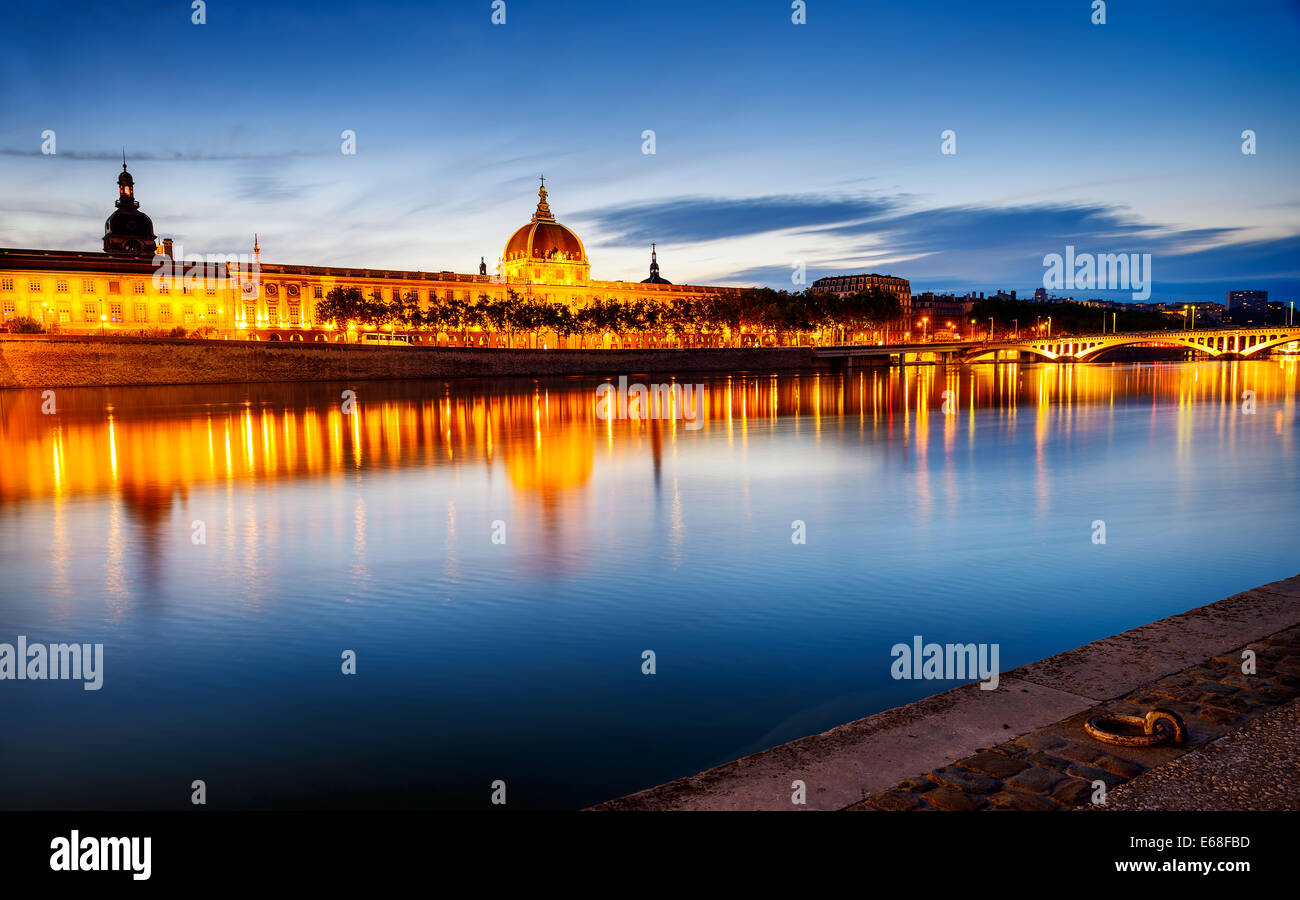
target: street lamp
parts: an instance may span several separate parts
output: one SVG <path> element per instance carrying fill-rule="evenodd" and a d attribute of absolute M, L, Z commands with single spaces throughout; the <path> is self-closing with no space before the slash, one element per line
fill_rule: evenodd
<path fill-rule="evenodd" d="M 1051 335 L 1051 324 L 1052 318 L 1049 316 L 1047 319 L 1047 338 L 1050 339 Z"/>
<path fill-rule="evenodd" d="M 101 336 L 105 336 L 105 329 L 106 315 L 101 313 L 100 317 L 101 325 Z"/>
<path fill-rule="evenodd" d="M 1018 319 L 1013 319 L 1013 338 L 1018 339 Z"/>
<path fill-rule="evenodd" d="M 994 317 L 989 317 L 990 326 L 988 336 L 988 341 L 992 341 L 993 337 L 994 321 Z"/>

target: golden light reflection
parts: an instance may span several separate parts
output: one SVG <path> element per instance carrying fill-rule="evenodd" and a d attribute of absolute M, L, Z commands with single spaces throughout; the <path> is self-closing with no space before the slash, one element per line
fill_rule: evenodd
<path fill-rule="evenodd" d="M 1178 460 L 1188 447 L 1192 428 L 1215 427 L 1227 453 L 1249 420 L 1238 414 L 1243 390 L 1251 390 L 1268 430 L 1287 434 L 1297 401 L 1297 360 L 1130 366 L 1030 366 L 1011 364 L 953 369 L 918 367 L 863 370 L 853 374 L 734 375 L 707 381 L 698 405 L 703 426 L 596 418 L 595 380 L 566 381 L 539 391 L 534 384 L 499 382 L 432 389 L 418 382 L 362 385 L 351 415 L 342 414 L 335 389 L 313 385 L 168 387 L 116 390 L 110 413 L 101 390 L 66 390 L 57 416 L 41 415 L 39 392 L 11 391 L 0 397 L 0 503 L 105 492 L 121 495 L 130 506 L 141 498 L 168 498 L 192 485 L 253 480 L 322 478 L 373 467 L 492 464 L 502 460 L 514 491 L 547 497 L 588 484 L 593 474 L 598 436 L 612 465 L 616 448 L 658 459 L 716 435 L 712 446 L 743 454 L 750 439 L 783 430 L 817 440 L 825 429 L 857 428 L 864 439 L 894 439 L 900 413 L 903 439 L 914 455 L 916 487 L 928 497 L 927 469 L 951 459 L 959 426 L 974 436 L 975 418 L 993 409 L 1007 428 L 1021 406 L 1034 413 L 1038 501 L 1049 503 L 1044 446 L 1082 425 L 1088 407 L 1115 407 L 1118 398 L 1176 416 Z M 929 453 L 932 431 L 942 438 L 942 455 Z M 948 390 L 951 414 L 942 410 Z"/>

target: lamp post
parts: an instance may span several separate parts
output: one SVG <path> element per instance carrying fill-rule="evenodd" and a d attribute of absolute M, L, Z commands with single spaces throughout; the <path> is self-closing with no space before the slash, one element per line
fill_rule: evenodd
<path fill-rule="evenodd" d="M 1050 339 L 1051 337 L 1051 324 L 1052 318 L 1049 316 L 1047 319 L 1047 338 Z"/>
<path fill-rule="evenodd" d="M 991 342 L 993 338 L 994 322 L 994 317 L 989 317 L 990 326 L 988 334 L 988 341 Z"/>
<path fill-rule="evenodd" d="M 1018 340 L 1018 317 L 1013 320 L 1013 338 Z"/>

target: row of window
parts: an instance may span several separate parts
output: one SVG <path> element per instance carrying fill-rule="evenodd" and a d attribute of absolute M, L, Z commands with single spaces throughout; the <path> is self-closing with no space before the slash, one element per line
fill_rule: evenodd
<path fill-rule="evenodd" d="M 302 323 L 300 308 L 297 304 L 287 306 L 288 315 L 285 324 L 294 327 L 299 327 Z M 272 304 L 267 306 L 266 322 L 268 326 L 276 327 L 282 324 L 278 307 Z M 257 323 L 257 304 L 245 304 L 245 323 Z"/>
<path fill-rule="evenodd" d="M 92 322 L 106 321 L 116 323 L 123 323 L 123 302 L 109 302 L 103 306 L 98 302 L 84 302 L 82 309 L 83 315 L 81 321 Z M 213 320 L 214 325 L 220 314 L 217 304 L 207 304 L 205 313 L 196 312 L 196 304 L 183 304 L 181 312 L 182 320 L 187 324 L 194 324 L 197 315 Z M 62 323 L 71 322 L 71 305 L 61 303 L 57 309 L 47 312 Z M 136 302 L 133 308 L 133 322 L 149 322 L 148 303 Z M 173 322 L 173 309 L 170 303 L 157 304 L 158 321 L 168 323 Z M 5 318 L 11 318 L 17 314 L 14 300 L 4 300 L 0 305 Z M 297 320 L 297 309 L 291 311 L 291 319 Z"/>
<path fill-rule="evenodd" d="M 388 296 L 394 301 L 400 301 L 405 295 L 414 294 L 417 301 L 437 302 L 438 289 L 423 290 L 394 287 L 389 289 Z M 280 286 L 274 283 L 265 283 L 261 290 L 268 299 L 278 297 Z M 284 290 L 292 304 L 300 297 L 300 286 L 296 284 L 287 284 Z M 136 295 L 145 295 L 147 282 L 137 280 L 130 282 L 130 292 Z M 0 280 L 0 291 L 11 292 L 15 290 L 15 278 L 3 276 Z M 42 293 L 42 283 L 39 279 L 30 279 L 28 283 L 28 293 Z M 120 281 L 108 281 L 108 295 L 117 295 L 123 293 Z M 59 279 L 56 283 L 56 293 L 65 294 L 69 292 L 69 280 Z M 95 294 L 95 282 L 85 279 L 82 283 L 82 294 Z M 322 286 L 315 284 L 312 288 L 313 298 L 317 300 L 323 299 L 324 293 Z M 370 297 L 383 300 L 383 288 L 370 288 Z M 467 303 L 474 299 L 470 290 L 461 290 L 460 299 Z M 444 289 L 443 296 L 448 303 L 454 300 L 456 292 L 451 289 Z M 169 286 L 165 282 L 157 289 L 160 294 L 170 294 Z M 204 293 L 211 296 L 216 294 L 216 288 L 205 288 Z M 182 294 L 193 294 L 189 286 L 182 285 Z M 545 299 L 550 300 L 552 295 L 547 294 Z"/>
<path fill-rule="evenodd" d="M 40 279 L 30 279 L 27 283 L 28 293 L 41 293 L 45 287 Z M 15 280 L 11 277 L 2 277 L 0 281 L 0 291 L 11 292 L 15 290 Z M 64 278 L 55 281 L 55 293 L 65 294 L 70 292 L 70 282 Z M 81 293 L 92 294 L 96 292 L 95 281 L 84 279 L 81 283 Z M 146 294 L 146 282 L 136 281 L 132 283 L 132 294 L 141 295 Z M 109 281 L 108 286 L 108 294 L 117 294 L 122 293 L 119 281 Z M 169 285 L 165 283 L 159 286 L 159 293 L 170 293 Z M 204 294 L 216 295 L 216 288 L 204 288 Z M 189 286 L 183 284 L 182 293 L 191 293 Z"/>
<path fill-rule="evenodd" d="M 11 292 L 15 290 L 15 278 L 3 276 L 0 280 L 0 291 Z M 291 283 L 285 286 L 286 295 L 292 300 L 299 298 L 301 290 L 300 285 Z M 40 279 L 29 279 L 28 284 L 28 293 L 41 293 L 45 287 Z M 262 292 L 268 297 L 277 297 L 279 293 L 279 285 L 275 283 L 265 283 Z M 55 283 L 55 293 L 70 293 L 69 280 L 59 278 Z M 135 281 L 130 283 L 132 294 L 141 295 L 146 294 L 146 283 L 142 281 Z M 95 282 L 91 280 L 82 280 L 82 293 L 93 294 L 96 289 Z M 417 299 L 436 300 L 436 291 L 432 289 L 426 292 L 415 291 Z M 315 284 L 312 288 L 313 299 L 323 299 L 324 295 L 323 287 Z M 108 292 L 112 294 L 122 293 L 119 281 L 110 281 Z M 391 288 L 390 295 L 393 300 L 399 300 L 404 296 L 401 288 Z M 165 282 L 159 286 L 159 293 L 170 293 L 169 285 Z M 205 294 L 215 295 L 217 289 L 209 287 L 204 289 Z M 471 291 L 462 291 L 462 299 L 468 301 L 471 295 Z M 445 297 L 449 300 L 453 299 L 454 291 L 446 290 Z M 190 286 L 182 284 L 182 293 L 191 293 Z M 379 288 L 373 288 L 371 296 L 381 296 Z"/>

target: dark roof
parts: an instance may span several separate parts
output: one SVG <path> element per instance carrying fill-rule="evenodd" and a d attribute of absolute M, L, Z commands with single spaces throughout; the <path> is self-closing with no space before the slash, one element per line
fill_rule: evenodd
<path fill-rule="evenodd" d="M 0 248 L 0 269 L 25 269 L 132 274 L 151 274 L 155 268 L 150 257 L 126 257 L 100 252 L 88 252 Z"/>

